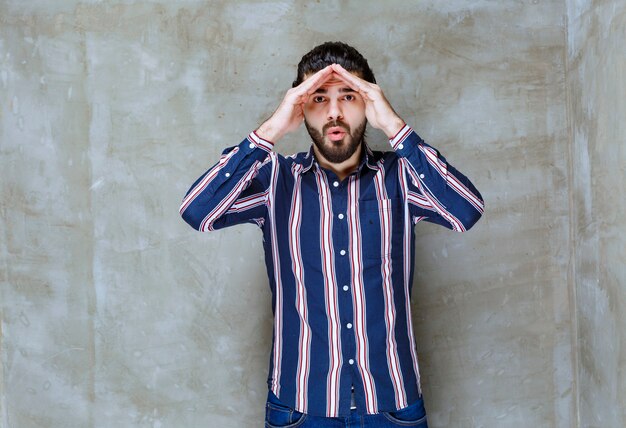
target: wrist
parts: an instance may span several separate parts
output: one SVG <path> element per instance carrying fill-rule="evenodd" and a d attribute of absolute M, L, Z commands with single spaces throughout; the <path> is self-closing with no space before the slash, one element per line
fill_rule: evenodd
<path fill-rule="evenodd" d="M 405 125 L 406 124 L 403 120 L 398 117 L 397 118 L 385 125 L 386 126 L 382 129 L 383 131 L 389 139 L 393 139 L 397 134 Z"/>
<path fill-rule="evenodd" d="M 268 121 L 266 121 L 255 131 L 258 136 L 267 141 L 275 143 L 284 135 Z"/>

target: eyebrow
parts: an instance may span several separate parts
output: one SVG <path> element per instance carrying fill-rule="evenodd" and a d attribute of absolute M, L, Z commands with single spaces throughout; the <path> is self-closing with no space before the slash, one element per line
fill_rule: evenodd
<path fill-rule="evenodd" d="M 346 86 L 346 87 L 339 88 L 338 92 L 342 93 L 353 92 L 357 92 L 351 88 Z M 325 94 L 328 92 L 327 89 L 322 88 L 318 88 L 314 93 L 318 93 Z"/>

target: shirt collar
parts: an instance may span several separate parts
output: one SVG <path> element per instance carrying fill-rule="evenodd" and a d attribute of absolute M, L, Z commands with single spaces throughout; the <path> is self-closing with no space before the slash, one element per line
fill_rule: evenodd
<path fill-rule="evenodd" d="M 377 171 L 378 169 L 374 154 L 367 144 L 364 143 L 364 148 L 359 165 L 357 169 L 360 171 L 364 165 L 368 166 L 371 170 Z M 301 173 L 306 173 L 314 164 L 319 165 L 315 159 L 313 148 L 312 144 L 310 148 L 306 155 L 300 163 L 302 167 Z"/>

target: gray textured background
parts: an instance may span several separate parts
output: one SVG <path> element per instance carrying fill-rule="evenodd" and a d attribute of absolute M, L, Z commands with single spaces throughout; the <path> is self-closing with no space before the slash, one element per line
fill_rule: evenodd
<path fill-rule="evenodd" d="M 486 200 L 486 215 L 469 234 L 456 234 L 432 225 L 419 224 L 413 311 L 427 406 L 432 427 L 625 427 L 626 423 L 625 243 L 626 123 L 626 2 L 605 0 L 317 1 L 155 1 L 0 0 L 0 363 L 0 427 L 261 427 L 271 332 L 270 298 L 258 230 L 251 224 L 209 234 L 195 233 L 182 222 L 177 211 L 184 192 L 227 146 L 235 145 L 269 116 L 292 81 L 299 57 L 320 41 L 343 40 L 355 45 L 369 60 L 381 86 L 400 115 L 474 181 Z M 303 129 L 276 146 L 286 155 L 309 146 Z M 369 132 L 373 147 L 386 148 L 380 133 Z"/>

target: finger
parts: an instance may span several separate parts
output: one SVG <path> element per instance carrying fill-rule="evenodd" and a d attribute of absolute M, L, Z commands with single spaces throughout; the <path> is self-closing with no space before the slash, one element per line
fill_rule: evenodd
<path fill-rule="evenodd" d="M 301 83 L 297 88 L 298 92 L 305 93 L 311 93 L 318 89 L 322 84 L 328 80 L 333 73 L 333 70 L 331 64 L 310 76 Z"/>
<path fill-rule="evenodd" d="M 354 74 L 348 71 L 339 64 L 333 64 L 332 66 L 335 73 L 342 78 L 342 80 L 350 85 L 352 89 L 359 90 L 365 90 L 369 89 L 369 82 L 365 81 Z"/>
<path fill-rule="evenodd" d="M 349 76 L 341 74 L 335 73 L 335 77 L 342 82 L 351 89 L 355 91 L 364 101 L 372 101 L 377 98 L 375 92 L 369 83 L 349 73 L 348 72 Z M 351 79 L 350 80 L 350 76 L 354 77 L 360 80 Z"/>
<path fill-rule="evenodd" d="M 336 73 L 335 72 L 334 77 L 344 83 L 351 89 L 363 95 L 364 93 L 364 86 L 360 85 L 359 82 L 352 80 L 347 76 L 346 76 L 342 74 Z"/>

